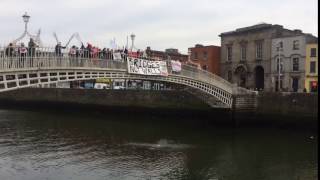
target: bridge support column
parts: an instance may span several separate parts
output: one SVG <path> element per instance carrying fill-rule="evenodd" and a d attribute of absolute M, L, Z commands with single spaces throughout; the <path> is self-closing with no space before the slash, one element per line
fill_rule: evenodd
<path fill-rule="evenodd" d="M 27 84 L 29 87 L 31 83 L 30 80 L 30 74 L 28 72 L 26 75 L 27 80 Z"/>

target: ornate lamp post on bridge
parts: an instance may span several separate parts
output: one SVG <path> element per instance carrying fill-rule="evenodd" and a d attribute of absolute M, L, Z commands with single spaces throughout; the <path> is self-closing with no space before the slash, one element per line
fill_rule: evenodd
<path fill-rule="evenodd" d="M 134 42 L 136 35 L 135 34 L 131 34 L 130 36 L 132 44 L 131 45 L 131 51 L 133 51 L 134 47 L 135 49 Z"/>
<path fill-rule="evenodd" d="M 39 29 L 37 34 L 35 35 L 30 34 L 28 31 L 28 24 L 30 17 L 27 13 L 26 11 L 25 13 L 22 17 L 25 24 L 25 28 L 23 33 L 20 37 L 13 41 L 11 42 L 15 45 L 18 41 L 22 40 L 25 36 L 30 36 L 28 37 L 33 38 L 36 44 L 39 45 L 41 44 L 40 35 L 41 32 L 40 29 Z"/>
<path fill-rule="evenodd" d="M 21 17 L 23 17 L 23 21 L 25 22 L 25 31 L 23 32 L 27 33 L 27 25 L 29 21 L 30 17 L 27 13 L 26 11 L 25 14 Z"/>

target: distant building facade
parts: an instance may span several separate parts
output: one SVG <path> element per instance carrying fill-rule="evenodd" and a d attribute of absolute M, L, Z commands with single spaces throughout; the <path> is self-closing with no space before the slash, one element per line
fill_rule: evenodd
<path fill-rule="evenodd" d="M 240 86 L 250 89 L 253 89 L 269 91 L 273 91 L 271 70 L 272 48 L 272 39 L 279 37 L 293 35 L 299 35 L 304 34 L 300 31 L 296 30 L 290 30 L 283 28 L 283 26 L 262 23 L 257 25 L 236 29 L 235 31 L 220 33 L 221 41 L 221 48 L 220 71 L 221 76 L 232 83 L 236 83 Z"/>
<path fill-rule="evenodd" d="M 190 61 L 194 63 L 199 64 L 200 68 L 202 69 L 218 75 L 220 75 L 220 50 L 221 48 L 218 46 L 209 45 L 211 46 L 205 46 L 198 44 L 194 46 L 196 47 L 189 48 L 188 51 L 190 54 L 190 58 L 189 56 Z"/>
<path fill-rule="evenodd" d="M 271 71 L 271 87 L 272 91 L 279 91 L 303 92 L 305 85 L 306 63 L 306 47 L 307 43 L 317 38 L 307 34 L 299 34 L 301 35 L 284 36 L 272 39 L 272 48 Z"/>
<path fill-rule="evenodd" d="M 145 51 L 148 57 L 153 59 L 166 60 L 174 60 L 182 62 L 184 62 L 188 61 L 188 55 L 182 54 L 176 49 L 170 48 L 172 49 L 166 49 L 165 51 L 161 51 L 153 50 L 149 47 L 147 47 L 147 49 Z"/>
<path fill-rule="evenodd" d="M 306 72 L 305 77 L 305 88 L 307 92 L 318 92 L 318 45 L 317 41 L 315 41 L 307 44 L 306 49 L 306 53 L 305 72 Z"/>

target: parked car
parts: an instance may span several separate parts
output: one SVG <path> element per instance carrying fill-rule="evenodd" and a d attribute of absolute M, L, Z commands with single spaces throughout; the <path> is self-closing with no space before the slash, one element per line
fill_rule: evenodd
<path fill-rule="evenodd" d="M 114 80 L 113 83 L 113 89 L 118 90 L 126 89 L 125 88 L 125 81 L 123 80 Z"/>
<path fill-rule="evenodd" d="M 94 88 L 95 89 L 110 89 L 108 85 L 104 83 L 95 83 Z"/>

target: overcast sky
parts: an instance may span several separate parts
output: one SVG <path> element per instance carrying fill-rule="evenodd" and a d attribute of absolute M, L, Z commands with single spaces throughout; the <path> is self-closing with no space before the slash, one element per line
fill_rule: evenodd
<path fill-rule="evenodd" d="M 135 46 L 143 50 L 150 45 L 152 49 L 161 50 L 168 48 L 178 48 L 180 52 L 186 53 L 188 47 L 191 47 L 198 43 L 205 45 L 220 45 L 220 39 L 218 35 L 222 32 L 230 31 L 238 28 L 252 25 L 263 22 L 282 25 L 286 28 L 293 29 L 300 29 L 304 32 L 311 33 L 317 36 L 318 32 L 318 0 L 244 0 L 124 0 L 120 1 L 110 0 L 0 0 L 0 44 L 6 43 L 20 36 L 24 29 L 24 25 L 21 17 L 26 11 L 31 17 L 29 24 L 29 32 L 35 34 L 40 27 L 41 29 L 41 38 L 45 45 L 55 44 L 55 40 L 52 33 L 55 32 L 62 43 L 66 43 L 69 38 L 73 33 L 78 32 L 85 43 L 90 42 L 101 47 L 110 47 L 110 43 L 111 39 L 115 38 L 118 45 L 122 46 L 126 44 L 126 37 L 132 33 L 136 34 Z M 75 39 L 71 44 L 76 44 L 78 43 Z"/>

